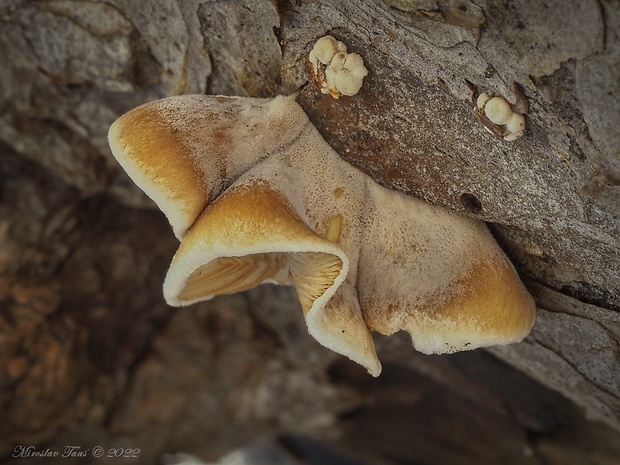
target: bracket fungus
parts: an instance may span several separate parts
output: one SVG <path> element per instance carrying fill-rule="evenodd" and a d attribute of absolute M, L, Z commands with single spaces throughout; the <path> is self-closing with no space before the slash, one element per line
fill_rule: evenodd
<path fill-rule="evenodd" d="M 167 217 L 180 243 L 164 282 L 164 295 L 169 305 L 182 306 L 270 283 L 295 286 L 310 335 L 323 345 L 359 363 L 376 377 L 381 370 L 370 331 L 389 335 L 403 329 L 411 335 L 414 348 L 425 353 L 446 353 L 520 341 L 528 334 L 535 318 L 535 305 L 513 267 L 482 222 L 460 216 L 384 187 L 340 158 L 320 135 L 292 96 L 269 99 L 188 95 L 168 98 L 139 106 L 116 120 L 108 134 L 113 154 L 137 185 L 154 200 Z"/>
<path fill-rule="evenodd" d="M 524 134 L 525 128 L 525 118 L 522 114 L 514 110 L 508 101 L 502 97 L 498 96 L 493 96 L 484 92 L 477 97 L 476 104 L 476 113 L 480 121 L 484 124 L 486 129 L 493 134 L 495 134 L 507 141 L 513 141 L 519 138 Z"/>
<path fill-rule="evenodd" d="M 345 44 L 328 35 L 321 38 L 317 41 L 309 55 L 308 61 L 311 80 L 318 89 L 324 94 L 329 94 L 337 100 L 341 95 L 352 96 L 358 93 L 362 86 L 364 78 L 368 73 L 361 56 L 356 53 L 347 53 L 347 48 Z"/>

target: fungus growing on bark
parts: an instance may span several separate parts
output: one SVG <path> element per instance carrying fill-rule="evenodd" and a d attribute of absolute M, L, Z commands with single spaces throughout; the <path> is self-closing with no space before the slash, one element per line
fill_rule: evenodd
<path fill-rule="evenodd" d="M 318 67 L 320 63 L 324 65 L 329 65 L 331 62 L 335 54 L 341 52 L 346 52 L 347 49 L 345 44 L 331 36 L 324 36 L 316 42 L 309 56 L 309 60 L 314 66 Z"/>
<path fill-rule="evenodd" d="M 317 41 L 309 55 L 309 71 L 311 75 L 311 80 L 322 93 L 328 94 L 337 99 L 342 95 L 352 96 L 358 93 L 368 72 L 360 55 L 355 53 L 348 53 L 345 44 L 328 35 L 321 38 Z"/>
<path fill-rule="evenodd" d="M 487 93 L 481 93 L 476 100 L 476 113 L 480 121 L 484 124 L 486 129 L 493 134 L 495 134 L 507 141 L 513 141 L 521 137 L 525 130 L 525 120 L 524 116 L 515 110 L 505 98 L 498 96 L 492 96 Z M 519 98 L 524 99 L 523 95 L 519 94 Z"/>
<path fill-rule="evenodd" d="M 370 330 L 388 335 L 403 329 L 410 333 L 414 347 L 425 353 L 446 353 L 520 341 L 528 334 L 535 318 L 535 305 L 512 266 L 482 222 L 463 217 L 383 187 L 339 157 L 318 133 L 294 98 L 256 99 L 192 95 L 173 97 L 140 106 L 116 120 L 109 134 L 113 154 L 132 178 L 164 211 L 181 242 L 165 279 L 164 294 L 169 305 L 182 306 L 255 287 L 263 283 L 295 286 L 310 334 L 321 344 L 359 363 L 376 377 L 381 371 Z"/>

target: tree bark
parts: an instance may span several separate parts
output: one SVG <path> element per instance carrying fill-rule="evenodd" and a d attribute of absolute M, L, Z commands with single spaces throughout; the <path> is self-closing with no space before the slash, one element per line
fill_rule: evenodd
<path fill-rule="evenodd" d="M 326 0 L 134 1 L 0 1 L 0 408 L 0 459 L 12 464 L 16 445 L 56 450 L 75 443 L 90 454 L 74 463 L 102 463 L 92 456 L 93 447 L 141 449 L 136 463 L 153 463 L 165 454 L 188 452 L 210 461 L 251 442 L 280 440 L 290 450 L 300 446 L 296 436 L 311 438 L 374 464 L 422 463 L 607 464 L 620 457 L 620 57 L 620 4 L 614 0 L 552 0 L 547 2 L 471 0 Z M 386 365 L 378 381 L 309 338 L 293 291 L 268 286 L 175 311 L 165 306 L 160 287 L 177 243 L 161 213 L 131 182 L 110 154 L 106 134 L 114 118 L 143 102 L 184 92 L 264 97 L 293 93 L 327 141 L 346 160 L 385 186 L 487 222 L 537 300 L 538 318 L 530 336 L 521 344 L 447 356 L 424 356 L 413 351 L 406 337 L 376 337 L 379 355 Z M 310 84 L 305 62 L 315 41 L 328 33 L 362 56 L 369 73 L 359 94 L 335 100 Z M 488 133 L 475 113 L 475 96 L 485 91 L 527 104 L 525 135 L 512 143 Z"/>

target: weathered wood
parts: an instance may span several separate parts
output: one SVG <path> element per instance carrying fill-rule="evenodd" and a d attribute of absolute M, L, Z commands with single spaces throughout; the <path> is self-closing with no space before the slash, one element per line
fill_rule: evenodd
<path fill-rule="evenodd" d="M 162 454 L 186 451 L 210 460 L 249 442 L 293 433 L 318 438 L 375 463 L 609 463 L 620 454 L 620 144 L 620 7 L 615 0 L 491 1 L 449 0 L 193 1 L 17 1 L 0 2 L 0 365 L 0 457 L 10 457 L 15 445 L 141 447 L 141 463 L 154 463 Z M 293 92 L 325 138 L 342 157 L 384 185 L 488 222 L 536 297 L 540 317 L 524 344 L 446 357 L 429 357 L 414 353 L 405 337 L 377 338 L 380 357 L 388 363 L 379 381 L 315 343 L 306 333 L 292 290 L 267 287 L 180 310 L 169 310 L 161 298 L 161 282 L 177 243 L 164 219 L 113 160 L 105 136 L 114 118 L 142 102 L 180 93 L 212 93 L 262 97 Z M 316 39 L 331 33 L 363 57 L 369 72 L 358 95 L 335 100 L 309 85 L 305 60 Z M 487 133 L 474 114 L 473 96 L 482 91 L 498 93 L 514 104 L 521 91 L 528 102 L 525 136 L 511 143 Z"/>

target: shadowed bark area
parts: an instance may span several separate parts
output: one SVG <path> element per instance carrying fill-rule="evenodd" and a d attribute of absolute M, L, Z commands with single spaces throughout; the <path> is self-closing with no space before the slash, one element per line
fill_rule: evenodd
<path fill-rule="evenodd" d="M 0 463 L 50 463 L 51 458 L 12 457 L 18 446 L 61 452 L 66 445 L 78 445 L 87 456 L 57 459 L 63 463 L 117 463 L 119 458 L 105 458 L 111 449 L 141 449 L 134 463 L 158 463 L 165 454 L 187 452 L 209 462 L 248 444 L 271 441 L 287 449 L 293 463 L 311 463 L 311 454 L 296 437 L 309 438 L 369 465 L 427 464 L 613 464 L 620 455 L 620 184 L 620 5 L 614 0 L 491 1 L 447 0 L 189 1 L 22 1 L 0 2 L 0 390 Z M 293 93 L 327 141 L 343 158 L 385 186 L 487 222 L 538 302 L 538 318 L 530 336 L 521 344 L 446 356 L 417 354 L 403 335 L 375 338 L 385 372 L 377 379 L 315 342 L 307 333 L 293 289 L 267 286 L 182 309 L 168 308 L 160 288 L 177 243 L 164 217 L 118 166 L 107 145 L 107 129 L 118 116 L 143 102 L 188 92 L 262 97 Z M 362 56 L 369 73 L 358 95 L 336 99 L 320 93 L 309 81 L 306 60 L 315 41 L 328 33 Z M 527 101 L 526 134 L 512 143 L 488 133 L 475 113 L 475 97 L 483 91 L 503 96 L 511 103 Z M 105 457 L 93 457 L 94 446 L 104 447 Z"/>

